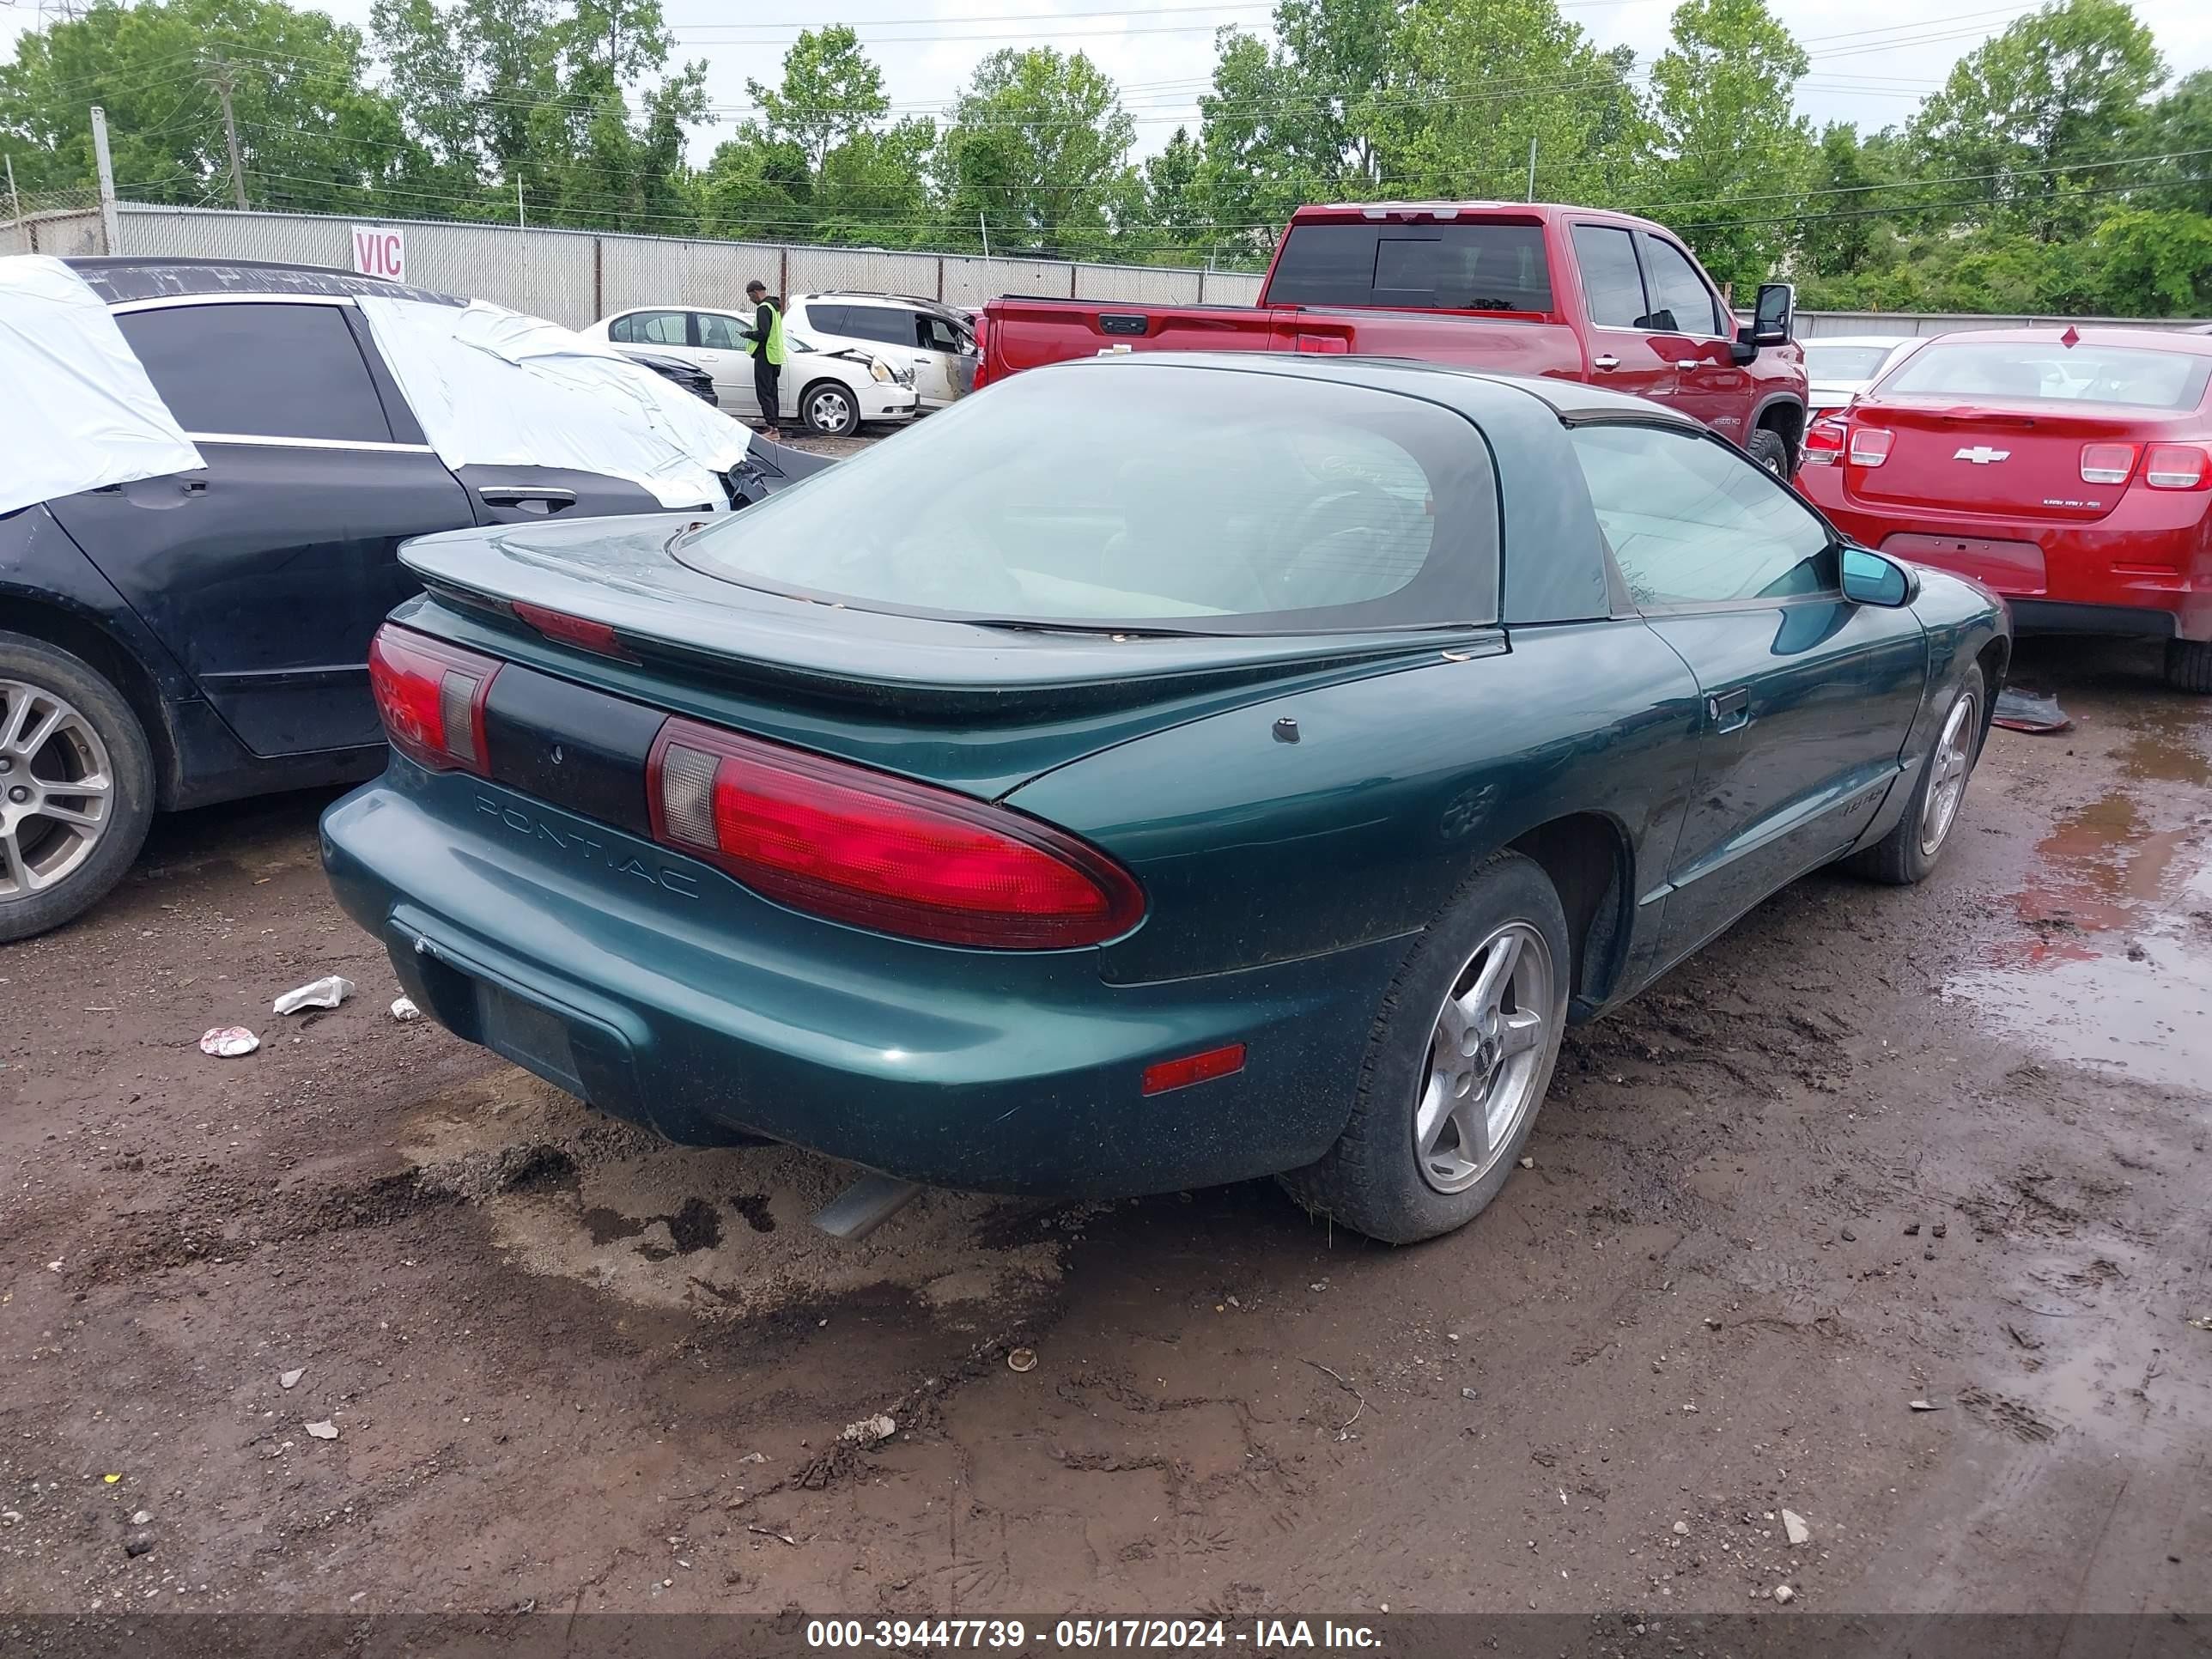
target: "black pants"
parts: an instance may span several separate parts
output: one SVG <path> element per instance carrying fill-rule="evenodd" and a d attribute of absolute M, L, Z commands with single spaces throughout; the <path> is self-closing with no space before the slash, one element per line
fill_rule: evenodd
<path fill-rule="evenodd" d="M 764 427 L 770 428 L 780 428 L 780 366 L 770 363 L 763 353 L 755 357 L 755 385 Z"/>

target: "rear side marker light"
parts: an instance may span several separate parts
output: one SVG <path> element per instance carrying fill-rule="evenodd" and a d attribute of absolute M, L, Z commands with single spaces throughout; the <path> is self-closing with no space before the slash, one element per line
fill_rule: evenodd
<path fill-rule="evenodd" d="M 1240 1042 L 1172 1060 L 1158 1062 L 1146 1068 L 1142 1078 L 1142 1093 L 1147 1097 L 1236 1073 L 1245 1067 L 1247 1046 Z"/>
<path fill-rule="evenodd" d="M 1003 807 L 831 758 L 672 717 L 658 735 L 647 762 L 648 803 L 655 840 L 714 864 L 763 896 L 810 914 L 888 933 L 941 944 L 999 949 L 1044 950 L 1093 946 L 1126 933 L 1145 914 L 1145 896 L 1132 875 L 1103 854 L 1056 828 Z"/>
<path fill-rule="evenodd" d="M 1802 447 L 1801 465 L 1832 466 L 1844 452 L 1844 426 L 1842 417 L 1831 415 L 1817 419 L 1807 428 Z"/>
<path fill-rule="evenodd" d="M 485 774 L 484 712 L 490 686 L 501 665 L 497 660 L 388 623 L 371 638 L 368 659 L 372 691 L 391 745 L 427 769 Z"/>
<path fill-rule="evenodd" d="M 2081 453 L 2080 477 L 2084 483 L 2106 484 L 2124 483 L 2133 471 L 2137 448 L 2136 445 L 2124 443 L 2087 444 Z"/>
<path fill-rule="evenodd" d="M 1888 458 L 1893 443 L 1893 433 L 1887 429 L 1858 426 L 1849 432 L 1848 459 L 1852 465 L 1869 469 L 1881 466 Z"/>
<path fill-rule="evenodd" d="M 634 661 L 622 647 L 611 623 L 577 617 L 523 601 L 513 601 L 510 607 L 514 615 L 549 639 L 607 656 Z"/>
<path fill-rule="evenodd" d="M 2164 489 L 2194 489 L 2203 488 L 2212 479 L 2212 458 L 2205 448 L 2196 445 L 2158 443 L 2148 446 L 2144 457 L 2143 482 L 2152 488 Z"/>

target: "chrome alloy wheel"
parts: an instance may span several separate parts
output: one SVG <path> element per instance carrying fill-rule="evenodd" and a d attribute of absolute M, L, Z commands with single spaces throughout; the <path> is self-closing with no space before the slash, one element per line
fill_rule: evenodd
<path fill-rule="evenodd" d="M 834 434 L 844 434 L 849 424 L 858 425 L 854 417 L 854 406 L 846 393 L 831 389 L 823 389 L 816 392 L 809 401 L 806 415 L 807 422 L 818 431 Z"/>
<path fill-rule="evenodd" d="M 0 678 L 0 900 L 20 898 L 50 888 L 74 873 L 92 854 L 113 817 L 114 773 L 106 745 L 89 720 L 71 704 L 43 686 Z"/>
<path fill-rule="evenodd" d="M 1463 967 L 1438 1011 L 1431 1042 L 1426 1078 L 1415 1109 L 1413 1129 L 1417 1160 L 1427 1185 L 1443 1194 L 1462 1192 L 1489 1173 L 1535 1108 L 1556 994 L 1553 962 L 1542 933 L 1526 922 L 1507 922 L 1485 939 Z"/>
<path fill-rule="evenodd" d="M 1960 696 L 1951 708 L 1930 762 L 1932 771 L 1923 803 L 1919 829 L 1919 849 L 1923 857 L 1932 857 L 1943 843 L 1954 823 L 1967 782 L 1978 725 L 1978 698 L 1971 693 Z"/>

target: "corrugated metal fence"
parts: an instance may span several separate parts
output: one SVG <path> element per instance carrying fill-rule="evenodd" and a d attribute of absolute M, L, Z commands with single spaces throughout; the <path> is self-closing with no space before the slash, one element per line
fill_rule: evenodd
<path fill-rule="evenodd" d="M 574 327 L 625 307 L 661 304 L 741 305 L 744 284 L 757 276 L 783 295 L 836 289 L 901 293 L 971 306 L 1005 293 L 1153 304 L 1254 304 L 1262 279 L 1249 273 L 824 246 L 651 236 L 446 222 L 390 221 L 118 204 L 119 252 L 256 259 L 350 267 L 352 226 L 374 223 L 404 230 L 406 277 L 422 286 L 493 301 Z M 1803 312 L 1799 313 L 1801 337 L 1923 335 L 2066 321 L 2137 326 L 2186 326 L 2176 321 L 1983 314 Z M 100 213 L 91 207 L 28 213 L 21 222 L 0 224 L 0 253 L 36 252 L 66 256 L 104 252 Z"/>

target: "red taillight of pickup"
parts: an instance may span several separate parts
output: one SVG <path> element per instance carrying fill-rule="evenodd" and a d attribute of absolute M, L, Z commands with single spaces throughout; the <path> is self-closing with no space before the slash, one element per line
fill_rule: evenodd
<path fill-rule="evenodd" d="M 655 740 L 647 765 L 648 805 L 656 841 L 714 865 L 761 895 L 802 911 L 876 931 L 945 945 L 1013 950 L 1065 949 L 1099 945 L 1128 932 L 1144 915 L 1145 896 L 1132 875 L 1102 853 L 1053 826 L 963 795 L 674 717 Z"/>
<path fill-rule="evenodd" d="M 985 386 L 989 372 L 989 356 L 988 344 L 989 324 L 987 313 L 978 311 L 974 319 L 972 331 L 975 353 L 975 363 L 971 389 L 979 390 Z"/>
<path fill-rule="evenodd" d="M 387 623 L 371 639 L 368 655 L 371 690 L 391 745 L 428 769 L 486 774 L 484 714 L 491 684 L 501 665 L 496 660 Z"/>

